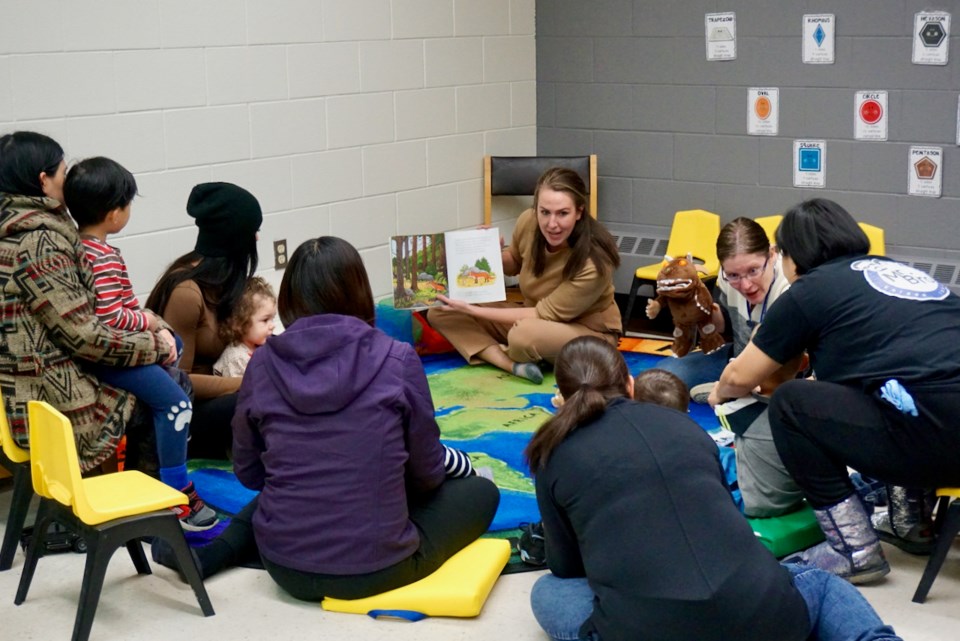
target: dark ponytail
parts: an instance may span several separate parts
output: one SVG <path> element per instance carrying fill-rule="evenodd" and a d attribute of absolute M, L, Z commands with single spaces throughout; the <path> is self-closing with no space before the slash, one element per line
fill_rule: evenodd
<path fill-rule="evenodd" d="M 622 356 L 612 345 L 596 337 L 586 336 L 576 338 L 565 345 L 558 355 L 555 366 L 557 384 L 564 401 L 557 413 L 537 430 L 524 452 L 531 472 L 535 474 L 545 466 L 553 450 L 577 428 L 601 415 L 605 410 L 610 400 L 627 396 L 629 372 Z"/>

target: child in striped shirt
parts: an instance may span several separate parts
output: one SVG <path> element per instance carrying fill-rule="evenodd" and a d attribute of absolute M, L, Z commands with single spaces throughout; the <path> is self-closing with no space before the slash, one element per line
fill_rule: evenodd
<path fill-rule="evenodd" d="M 160 319 L 152 312 L 141 309 L 132 289 L 125 263 L 118 250 L 106 242 L 107 236 L 121 231 L 129 220 L 132 200 L 137 193 L 136 183 L 132 174 L 113 160 L 97 157 L 80 161 L 69 170 L 64 186 L 64 200 L 79 229 L 86 255 L 92 265 L 96 315 L 106 324 L 118 330 L 133 331 L 156 331 Z M 192 482 L 187 481 L 186 454 L 192 405 L 186 393 L 160 365 L 127 368 L 96 365 L 95 374 L 103 382 L 128 391 L 150 406 L 154 420 L 161 480 L 187 495 L 190 503 L 175 508 L 183 528 L 190 531 L 207 530 L 219 522 L 216 513 L 199 498 Z"/>

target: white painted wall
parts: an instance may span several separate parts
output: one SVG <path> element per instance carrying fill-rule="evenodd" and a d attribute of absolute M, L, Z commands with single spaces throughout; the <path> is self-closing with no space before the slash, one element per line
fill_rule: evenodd
<path fill-rule="evenodd" d="M 392 234 L 434 232 L 479 224 L 482 219 L 482 155 L 536 154 L 534 0 L 43 0 L 0 0 L 0 134 L 23 129 L 48 133 L 65 147 L 69 161 L 102 154 L 113 158 L 135 173 L 142 197 L 135 201 L 130 225 L 113 240 L 125 254 L 136 289 L 143 299 L 168 262 L 192 248 L 196 231 L 184 208 L 191 187 L 200 181 L 234 181 L 257 195 L 265 212 L 260 244 L 262 274 L 278 286 L 281 274 L 273 270 L 272 241 L 286 238 L 291 250 L 304 240 L 323 234 L 342 236 L 361 250 L 376 295 L 390 292 L 387 239 Z"/>

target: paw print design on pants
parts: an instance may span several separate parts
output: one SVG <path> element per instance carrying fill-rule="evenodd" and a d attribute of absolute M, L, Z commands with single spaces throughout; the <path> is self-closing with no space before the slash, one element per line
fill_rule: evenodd
<path fill-rule="evenodd" d="M 168 420 L 173 421 L 175 430 L 178 432 L 183 431 L 190 423 L 192 416 L 192 403 L 185 401 L 180 401 L 178 405 L 171 406 L 167 416 Z"/>

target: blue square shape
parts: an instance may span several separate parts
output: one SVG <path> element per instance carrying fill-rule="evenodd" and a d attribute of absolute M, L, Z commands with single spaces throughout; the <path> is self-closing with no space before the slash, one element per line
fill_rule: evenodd
<path fill-rule="evenodd" d="M 821 171 L 821 150 L 817 148 L 804 148 L 799 150 L 799 171 L 804 172 L 817 172 Z"/>

